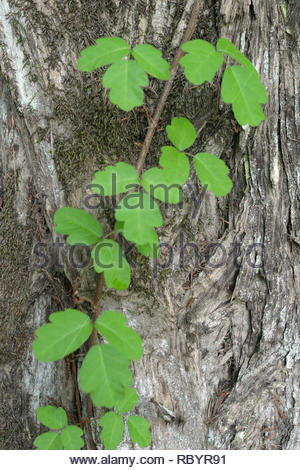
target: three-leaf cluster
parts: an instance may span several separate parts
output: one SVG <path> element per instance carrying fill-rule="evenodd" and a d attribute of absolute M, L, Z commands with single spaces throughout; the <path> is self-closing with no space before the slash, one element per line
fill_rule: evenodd
<path fill-rule="evenodd" d="M 34 444 L 39 450 L 79 450 L 84 446 L 84 442 L 82 438 L 83 431 L 77 426 L 71 425 L 67 426 L 67 415 L 63 408 L 59 407 L 57 409 L 49 405 L 48 406 L 37 408 L 37 418 L 43 425 L 55 430 L 59 430 L 60 432 L 51 431 L 43 433 L 35 439 Z"/>
<path fill-rule="evenodd" d="M 96 44 L 85 49 L 81 53 L 78 63 L 79 70 L 88 72 L 106 65 L 110 65 L 103 77 L 103 86 L 111 90 L 109 96 L 112 103 L 118 105 L 123 111 L 128 111 L 143 103 L 144 97 L 142 88 L 148 86 L 149 81 L 147 73 L 161 80 L 168 80 L 170 76 L 170 67 L 167 61 L 162 58 L 162 53 L 152 45 L 146 44 L 141 44 L 134 47 L 132 52 L 128 43 L 124 39 L 117 37 L 107 37 L 96 39 Z M 125 56 L 129 56 L 132 55 L 134 59 L 123 60 Z"/>
<path fill-rule="evenodd" d="M 235 65 L 226 68 L 222 80 L 222 97 L 225 103 L 231 103 L 236 120 L 242 125 L 248 124 L 252 126 L 258 126 L 265 117 L 260 104 L 267 103 L 268 99 L 266 89 L 260 81 L 260 78 L 255 68 L 247 58 L 227 39 L 222 38 L 218 40 L 216 49 L 211 44 L 206 41 L 198 39 L 192 40 L 183 44 L 182 48 L 187 54 L 183 56 L 180 62 L 183 67 L 186 78 L 193 84 L 198 85 L 211 80 L 224 62 L 223 53 L 236 61 L 241 65 Z"/>
<path fill-rule="evenodd" d="M 37 338 L 33 345 L 34 354 L 40 361 L 47 362 L 61 359 L 80 348 L 90 336 L 94 327 L 106 339 L 107 343 L 92 346 L 85 357 L 79 370 L 80 386 L 83 392 L 89 393 L 94 405 L 99 407 L 114 408 L 119 413 L 126 413 L 132 410 L 138 403 L 138 395 L 132 387 L 132 374 L 130 368 L 130 360 L 140 359 L 143 353 L 142 339 L 134 330 L 126 325 L 126 318 L 122 313 L 111 311 L 106 311 L 101 314 L 93 325 L 88 315 L 75 309 L 67 309 L 62 311 L 51 314 L 49 318 L 50 322 L 40 327 L 36 332 Z M 60 436 L 52 432 L 44 434 L 38 437 L 35 443 L 39 448 L 53 449 L 62 447 L 75 449 L 78 447 L 67 447 L 79 442 L 78 438 L 80 429 L 73 426 L 69 426 L 61 432 Z M 107 448 L 116 448 L 123 436 L 124 426 L 123 417 L 114 412 L 109 412 L 101 418 L 100 423 L 104 428 L 101 434 Z M 149 431 L 149 423 L 144 418 L 131 416 L 128 420 L 129 432 L 133 442 L 137 442 L 141 446 L 148 446 L 152 437 Z M 49 406 L 38 410 L 38 418 L 43 424 L 53 429 L 63 428 L 67 425 L 65 413 L 62 409 L 56 410 Z M 112 428 L 107 424 L 113 422 Z"/>

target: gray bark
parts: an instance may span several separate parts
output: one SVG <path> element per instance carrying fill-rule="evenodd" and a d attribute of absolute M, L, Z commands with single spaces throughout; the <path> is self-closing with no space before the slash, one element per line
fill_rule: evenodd
<path fill-rule="evenodd" d="M 295 2 L 289 2 L 290 14 L 286 15 L 281 3 L 272 0 L 202 1 L 202 7 L 195 36 L 215 43 L 219 37 L 227 37 L 254 63 L 268 91 L 269 101 L 265 108 L 266 120 L 256 129 L 240 128 L 233 119 L 231 108 L 220 101 L 220 77 L 198 89 L 187 84 L 180 70 L 161 121 L 162 129 L 175 116 L 187 116 L 200 131 L 194 150 L 211 152 L 222 157 L 229 166 L 234 185 L 228 197 L 218 199 L 209 193 L 205 195 L 198 214 L 193 216 L 194 204 L 186 186 L 184 208 L 164 208 L 165 227 L 160 230 L 160 240 L 173 248 L 173 260 L 168 269 L 159 268 L 153 276 L 153 264 L 135 253 L 132 257 L 136 264 L 130 289 L 124 292 L 104 291 L 103 307 L 122 311 L 144 339 L 145 355 L 134 366 L 135 385 L 140 397 L 137 411 L 151 422 L 154 449 L 300 449 L 299 382 L 299 283 L 300 271 L 299 198 L 300 172 L 298 155 L 300 139 L 299 86 L 299 8 Z M 106 92 L 100 87 L 102 71 L 82 75 L 76 70 L 79 51 L 104 35 L 120 35 L 131 43 L 148 42 L 162 49 L 166 58 L 172 58 L 189 18 L 193 1 L 118 1 L 2 0 L 0 11 L 0 98 L 1 110 L 0 133 L 1 170 L 0 215 L 1 224 L 0 245 L 1 262 L 0 285 L 1 311 L 1 449 L 30 449 L 41 428 L 35 417 L 36 408 L 55 401 L 76 417 L 74 378 L 69 370 L 70 360 L 47 364 L 37 362 L 31 350 L 35 329 L 46 321 L 50 313 L 72 305 L 70 294 L 80 273 L 71 266 L 64 248 L 58 268 L 51 245 L 56 238 L 52 215 L 58 207 L 69 205 L 82 208 L 94 172 L 112 162 L 123 161 L 135 164 L 148 125 L 145 110 L 136 109 L 126 115 L 110 104 Z M 220 242 L 226 251 L 226 264 L 214 269 L 208 265 L 204 255 L 205 245 Z M 165 132 L 156 132 L 146 163 L 147 168 L 157 163 L 160 146 L 167 143 Z M 153 114 L 162 86 L 154 80 L 146 94 L 146 110 Z M 49 245 L 49 263 L 41 270 L 34 266 L 39 260 L 33 251 L 35 245 L 42 242 Z M 184 249 L 184 266 L 180 267 L 180 232 L 185 242 L 197 244 L 201 259 L 195 269 L 194 247 Z M 108 207 L 93 212 L 110 231 L 113 213 Z M 90 272 L 79 294 L 92 297 L 96 279 Z M 199 197 L 201 190 L 193 174 L 189 182 Z M 255 246 L 249 256 L 249 246 L 264 244 L 266 257 L 262 259 L 260 246 Z M 222 254 L 219 248 L 210 261 L 216 265 Z M 86 401 L 82 395 L 82 414 L 86 417 Z M 126 435 L 121 448 L 131 448 Z M 232 243 L 240 243 L 236 258 Z"/>

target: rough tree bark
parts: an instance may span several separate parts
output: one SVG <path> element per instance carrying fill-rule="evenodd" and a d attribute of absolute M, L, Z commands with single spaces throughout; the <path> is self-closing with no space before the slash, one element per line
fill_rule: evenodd
<path fill-rule="evenodd" d="M 139 412 L 151 422 L 153 434 L 152 449 L 300 449 L 299 330 L 300 241 L 299 228 L 300 142 L 298 29 L 300 12 L 295 0 L 287 5 L 277 0 L 200 0 L 201 10 L 195 35 L 215 44 L 218 37 L 227 37 L 250 58 L 257 68 L 269 93 L 269 102 L 265 107 L 266 120 L 257 129 L 240 128 L 234 120 L 231 108 L 220 101 L 220 77 L 198 89 L 186 83 L 180 69 L 161 121 L 162 129 L 174 115 L 191 118 L 199 131 L 195 149 L 210 151 L 222 157 L 229 166 L 234 183 L 232 192 L 225 199 L 206 194 L 196 215 L 189 189 L 185 188 L 185 201 L 182 209 L 164 208 L 165 227 L 160 232 L 160 240 L 173 248 L 173 260 L 168 269 L 158 269 L 153 275 L 153 265 L 135 253 L 131 258 L 136 264 L 130 289 L 125 292 L 105 292 L 102 306 L 121 309 L 144 339 L 145 355 L 134 367 L 135 384 L 140 395 Z M 74 382 L 77 363 L 68 360 L 50 364 L 37 363 L 32 353 L 34 330 L 45 322 L 51 312 L 73 305 L 70 293 L 80 273 L 69 264 L 66 248 L 60 250 L 60 268 L 55 260 L 53 214 L 57 208 L 66 205 L 83 206 L 94 171 L 116 161 L 135 163 L 147 128 L 147 116 L 154 112 L 162 86 L 154 81 L 146 92 L 146 106 L 126 114 L 112 106 L 100 84 L 101 72 L 82 74 L 77 71 L 78 52 L 101 36 L 120 35 L 134 44 L 146 41 L 162 49 L 170 61 L 179 44 L 194 1 L 166 0 L 106 1 L 74 0 L 2 0 L 0 8 L 0 100 L 1 110 L 0 133 L 1 170 L 0 215 L 1 292 L 1 444 L 1 449 L 30 449 L 40 429 L 35 417 L 36 407 L 56 401 L 78 420 Z M 203 255 L 206 243 L 221 243 L 226 251 L 226 263 L 218 268 L 207 266 Z M 167 142 L 165 132 L 157 131 L 145 166 L 157 163 L 159 147 Z M 42 270 L 34 265 L 46 260 L 33 253 L 34 246 L 40 242 L 48 244 L 48 262 Z M 186 246 L 184 250 L 184 266 L 180 267 L 180 232 L 184 243 L 195 243 L 201 255 L 195 270 L 194 247 Z M 113 213 L 108 206 L 95 212 L 107 228 L 111 227 Z M 91 296 L 95 286 L 95 279 L 91 272 L 79 293 Z M 193 175 L 189 181 L 198 197 L 202 191 Z M 258 244 L 249 255 L 249 247 L 255 243 L 265 245 L 265 259 Z M 210 261 L 216 265 L 222 254 L 220 247 Z M 81 396 L 82 414 L 87 415 L 85 398 Z M 121 447 L 131 448 L 126 436 Z"/>

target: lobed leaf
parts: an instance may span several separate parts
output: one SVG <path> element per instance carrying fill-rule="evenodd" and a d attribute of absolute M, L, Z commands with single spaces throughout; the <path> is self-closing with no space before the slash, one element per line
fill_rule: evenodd
<path fill-rule="evenodd" d="M 224 60 L 222 53 L 216 51 L 214 47 L 209 42 L 199 39 L 195 39 L 182 44 L 182 49 L 188 53 L 181 58 L 180 63 L 184 68 L 184 72 L 187 79 L 192 83 L 196 85 L 200 85 L 206 81 L 212 80 L 215 74 L 221 66 Z"/>
<path fill-rule="evenodd" d="M 45 426 L 49 427 L 51 429 L 60 429 L 64 428 L 67 424 L 67 417 L 66 413 L 62 407 L 57 408 L 49 405 L 48 406 L 37 408 L 37 417 L 40 422 Z"/>
<path fill-rule="evenodd" d="M 130 416 L 128 419 L 128 427 L 131 439 L 133 443 L 138 445 L 143 448 L 147 447 L 150 443 L 152 438 L 151 433 L 149 430 L 150 424 L 145 418 L 138 416 Z"/>
<path fill-rule="evenodd" d="M 163 221 L 158 205 L 148 194 L 139 191 L 127 195 L 122 199 L 116 210 L 115 214 L 117 221 L 124 222 L 122 233 L 126 239 L 140 245 L 154 244 L 157 243 L 157 235 L 154 228 L 161 226 Z"/>
<path fill-rule="evenodd" d="M 34 441 L 34 445 L 39 449 L 37 450 L 62 450 L 63 448 L 61 437 L 55 432 L 45 432 L 37 437 Z"/>
<path fill-rule="evenodd" d="M 92 251 L 92 257 L 94 261 L 94 270 L 99 273 L 104 272 L 104 277 L 107 287 L 119 290 L 127 289 L 130 283 L 130 267 L 119 244 L 110 239 L 105 239 L 96 245 Z"/>
<path fill-rule="evenodd" d="M 114 412 L 110 411 L 105 414 L 99 421 L 99 425 L 103 427 L 103 429 L 100 434 L 100 438 L 102 439 L 104 443 L 105 449 L 112 450 L 116 449 L 120 443 L 122 439 L 124 431 L 124 422 L 122 417 Z"/>
<path fill-rule="evenodd" d="M 217 197 L 222 196 L 226 194 L 231 191 L 232 186 L 232 182 L 228 175 L 229 169 L 225 163 L 220 159 L 214 155 L 207 153 L 199 153 L 194 156 L 194 164 L 197 175 L 202 185 L 203 186 L 207 185 L 207 190 L 213 192 Z"/>
<path fill-rule="evenodd" d="M 166 60 L 162 58 L 162 52 L 153 46 L 149 44 L 140 44 L 135 47 L 132 51 L 132 55 L 143 69 L 149 74 L 159 79 L 164 80 L 168 80 L 170 77 L 170 65 Z"/>
<path fill-rule="evenodd" d="M 124 222 L 116 221 L 115 224 L 115 231 L 122 233 L 124 226 Z"/>
<path fill-rule="evenodd" d="M 166 127 L 167 134 L 169 139 L 178 150 L 184 150 L 189 147 L 192 146 L 196 138 L 196 131 L 193 125 L 189 120 L 184 117 L 174 117 L 171 122 L 171 124 Z"/>
<path fill-rule="evenodd" d="M 136 245 L 137 248 L 140 253 L 147 257 L 148 256 L 155 259 L 158 258 L 160 249 L 160 245 L 158 236 L 155 231 L 154 234 L 155 242 L 150 243 L 142 245 Z M 115 226 L 115 230 L 118 232 L 122 233 L 123 231 L 124 226 L 124 222 L 118 221 L 116 221 Z"/>
<path fill-rule="evenodd" d="M 77 310 L 71 309 L 67 309 L 64 311 L 53 313 L 49 316 L 50 323 L 45 324 L 36 330 L 37 339 L 33 342 L 33 351 L 38 360 L 45 362 L 55 361 L 68 355 L 76 350 L 87 340 L 91 333 L 93 328 L 89 316 Z"/>
<path fill-rule="evenodd" d="M 118 401 L 115 406 L 116 410 L 121 413 L 126 413 L 130 411 L 137 405 L 138 401 L 138 397 L 137 393 L 134 389 L 130 388 L 125 389 L 125 394 L 122 400 Z"/>
<path fill-rule="evenodd" d="M 217 43 L 217 47 L 218 51 L 222 52 L 229 56 L 240 63 L 242 65 L 248 69 L 249 71 L 253 71 L 257 76 L 258 74 L 255 68 L 249 60 L 234 46 L 232 42 L 227 39 L 223 38 L 220 38 Z"/>
<path fill-rule="evenodd" d="M 70 245 L 81 244 L 91 245 L 98 242 L 102 235 L 102 228 L 97 219 L 90 214 L 80 209 L 69 207 L 64 207 L 56 211 L 54 215 L 54 221 L 57 225 L 55 229 L 57 233 L 70 235 L 67 237 L 67 241 Z"/>
<path fill-rule="evenodd" d="M 145 256 L 149 256 L 154 259 L 157 259 L 159 255 L 160 249 L 160 245 L 158 236 L 155 231 L 156 239 L 156 241 L 155 242 L 143 245 L 136 245 L 137 248 L 140 253 Z"/>
<path fill-rule="evenodd" d="M 115 166 L 107 166 L 105 170 L 96 172 L 92 184 L 100 187 L 93 187 L 94 192 L 103 196 L 113 196 L 127 191 L 132 188 L 133 185 L 139 185 L 139 177 L 137 172 L 135 168 L 127 163 L 120 162 Z"/>
<path fill-rule="evenodd" d="M 152 168 L 143 173 L 142 180 L 142 184 L 145 190 L 150 193 L 151 196 L 167 204 L 177 204 L 182 201 L 182 191 L 179 183 L 170 182 L 167 171 L 166 169 Z"/>
<path fill-rule="evenodd" d="M 121 110 L 128 111 L 137 106 L 139 106 L 143 103 L 144 95 L 142 88 L 148 85 L 148 77 L 144 70 L 136 61 L 130 60 L 120 60 L 112 65 L 110 67 L 105 73 L 103 79 L 103 87 L 111 89 L 109 97 L 112 103 L 118 105 Z"/>
<path fill-rule="evenodd" d="M 106 344 L 101 344 L 92 347 L 89 351 L 84 359 L 79 372 L 81 389 L 86 393 L 90 393 L 91 398 L 95 406 L 99 407 L 104 406 L 108 408 L 114 407 L 116 403 L 123 399 L 125 393 L 125 389 L 132 384 L 132 375 L 129 369 L 129 360 L 113 346 Z"/>
<path fill-rule="evenodd" d="M 110 311 L 106 311 L 96 319 L 95 326 L 102 335 L 106 338 L 109 343 L 117 349 L 129 359 L 134 360 L 140 359 L 143 354 L 142 338 L 131 328 L 126 325 L 127 321 L 126 316 L 118 312 Z"/>
<path fill-rule="evenodd" d="M 144 172 L 142 176 L 142 184 L 145 190 L 149 192 L 151 197 L 155 197 L 163 202 L 168 203 L 176 204 L 182 200 L 182 193 L 180 186 L 185 183 L 188 178 L 190 170 L 190 166 L 189 161 L 185 154 L 170 146 L 165 146 L 161 148 L 162 153 L 159 162 L 163 169 L 156 168 L 152 168 Z"/>
<path fill-rule="evenodd" d="M 78 61 L 78 70 L 83 71 L 89 72 L 98 68 L 105 65 L 111 64 L 117 61 L 127 55 L 130 51 L 130 47 L 128 43 L 123 39 L 118 37 L 104 37 L 96 40 L 96 45 L 93 45 L 81 51 L 79 60 Z"/>
<path fill-rule="evenodd" d="M 63 446 L 65 450 L 79 450 L 84 446 L 84 442 L 82 438 L 83 433 L 82 429 L 77 426 L 71 425 L 63 429 L 61 433 L 61 438 Z"/>
<path fill-rule="evenodd" d="M 223 76 L 222 83 L 222 97 L 225 103 L 232 103 L 233 111 L 236 119 L 240 125 L 248 124 L 252 126 L 258 126 L 265 117 L 260 103 L 267 103 L 268 99 L 266 91 L 257 74 L 242 66 L 234 66 L 226 69 Z"/>

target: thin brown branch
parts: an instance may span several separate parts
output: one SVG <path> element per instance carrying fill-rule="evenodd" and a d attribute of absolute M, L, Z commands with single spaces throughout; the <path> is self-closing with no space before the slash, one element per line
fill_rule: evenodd
<path fill-rule="evenodd" d="M 101 273 L 98 275 L 97 282 L 95 296 L 93 313 L 93 317 L 92 319 L 93 323 L 95 323 L 99 315 L 100 311 L 100 305 L 101 299 L 104 283 L 104 275 L 105 274 Z M 90 347 L 91 347 L 96 344 L 97 344 L 97 331 L 94 326 L 94 328 L 92 334 L 90 338 Z"/>
<path fill-rule="evenodd" d="M 81 424 L 82 417 L 81 412 L 81 405 L 80 394 L 78 385 L 77 374 L 77 361 L 74 360 L 75 355 L 72 352 L 72 360 L 73 358 L 72 365 L 72 369 L 73 381 L 75 389 L 75 396 L 77 415 L 78 420 Z"/>

